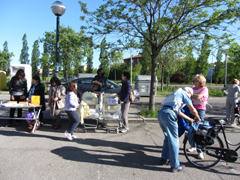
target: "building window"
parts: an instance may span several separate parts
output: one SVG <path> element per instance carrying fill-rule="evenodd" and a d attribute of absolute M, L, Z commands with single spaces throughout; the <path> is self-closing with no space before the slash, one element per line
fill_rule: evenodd
<path fill-rule="evenodd" d="M 139 58 L 137 58 L 137 65 L 139 62 Z"/>
<path fill-rule="evenodd" d="M 132 59 L 132 66 L 134 66 L 134 59 Z"/>

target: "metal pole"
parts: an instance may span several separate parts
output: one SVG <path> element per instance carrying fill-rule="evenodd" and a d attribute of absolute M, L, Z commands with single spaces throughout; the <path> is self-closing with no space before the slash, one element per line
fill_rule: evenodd
<path fill-rule="evenodd" d="M 131 48 L 130 55 L 131 57 L 130 62 L 131 60 L 130 65 L 130 81 L 132 86 L 132 46 Z"/>
<path fill-rule="evenodd" d="M 212 82 L 213 72 L 213 68 L 211 66 L 211 88 L 212 86 Z M 213 64 L 213 55 L 212 57 L 212 66 Z"/>
<path fill-rule="evenodd" d="M 56 31 L 57 29 L 56 34 L 56 63 L 55 76 L 58 77 L 59 77 L 59 72 L 58 74 L 59 70 L 59 16 L 57 16 L 57 27 Z"/>
<path fill-rule="evenodd" d="M 227 57 L 227 53 L 225 53 L 225 82 L 224 86 L 227 86 L 227 62 L 228 58 Z"/>

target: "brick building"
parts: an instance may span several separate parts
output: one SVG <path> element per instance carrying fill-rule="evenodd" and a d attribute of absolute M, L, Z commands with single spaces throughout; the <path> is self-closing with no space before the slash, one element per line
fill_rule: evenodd
<path fill-rule="evenodd" d="M 132 66 L 133 66 L 139 63 L 142 56 L 142 55 L 140 52 L 138 55 L 134 56 L 132 56 Z M 122 60 L 124 60 L 124 64 L 125 62 L 129 67 L 130 65 L 131 57 L 129 57 Z"/>

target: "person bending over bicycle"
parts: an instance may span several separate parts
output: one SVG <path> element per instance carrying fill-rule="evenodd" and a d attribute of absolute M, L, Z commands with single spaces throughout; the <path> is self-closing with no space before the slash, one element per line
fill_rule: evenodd
<path fill-rule="evenodd" d="M 168 159 L 170 160 L 171 170 L 173 172 L 179 172 L 184 170 L 186 166 L 180 164 L 179 159 L 178 161 L 179 150 L 178 127 L 177 120 L 177 116 L 183 117 L 185 119 L 191 122 L 191 123 L 200 121 L 200 118 L 196 109 L 193 107 L 192 102 L 190 97 L 192 96 L 193 92 L 192 88 L 186 87 L 185 88 L 181 88 L 171 94 L 164 99 L 162 103 L 163 107 L 158 113 L 158 119 L 160 126 L 162 129 L 165 137 L 162 152 L 162 156 L 160 160 L 160 165 L 168 164 Z M 184 105 L 188 106 L 191 112 L 191 113 L 196 117 L 193 119 L 187 116 L 180 111 L 181 109 Z"/>

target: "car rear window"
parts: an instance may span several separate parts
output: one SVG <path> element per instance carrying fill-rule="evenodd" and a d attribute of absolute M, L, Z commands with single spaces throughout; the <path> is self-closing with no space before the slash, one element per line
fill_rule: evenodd
<path fill-rule="evenodd" d="M 83 79 L 85 80 L 81 80 L 82 84 L 91 84 L 92 80 L 93 79 Z"/>

